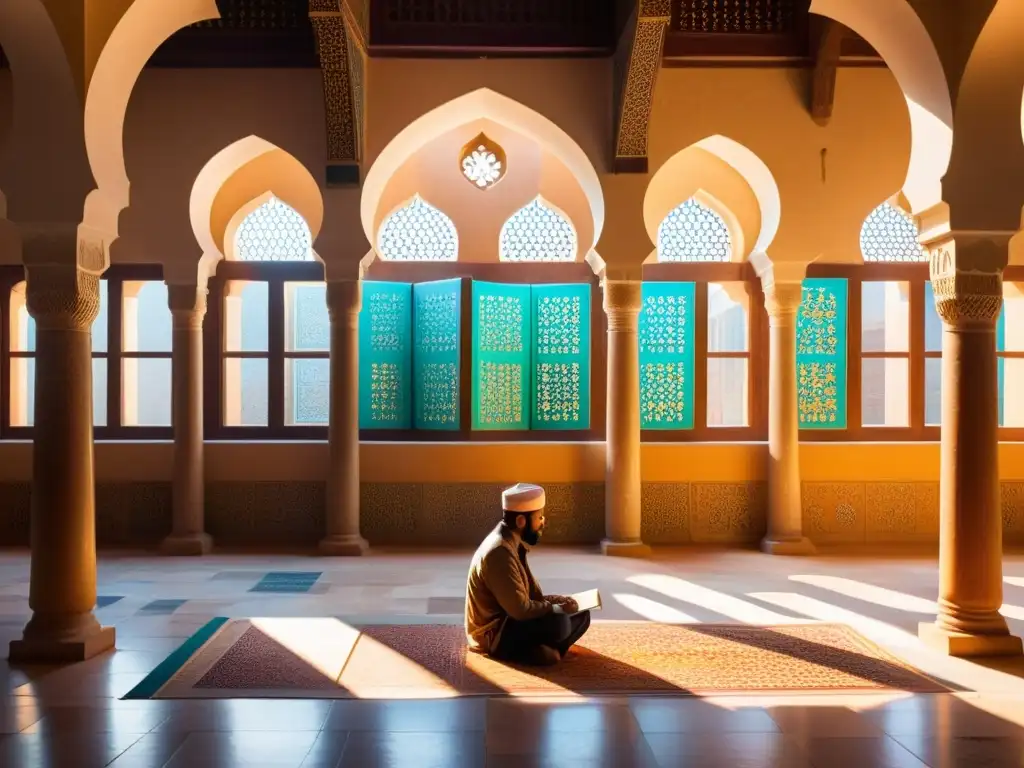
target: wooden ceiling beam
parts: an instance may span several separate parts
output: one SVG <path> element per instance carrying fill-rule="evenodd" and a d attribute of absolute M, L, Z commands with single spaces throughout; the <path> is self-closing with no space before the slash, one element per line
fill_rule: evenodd
<path fill-rule="evenodd" d="M 637 0 L 635 7 L 621 35 L 614 59 L 615 83 L 615 124 L 613 170 L 617 173 L 648 173 L 648 128 L 657 76 L 662 62 L 665 37 L 671 14 L 669 0 Z"/>
<path fill-rule="evenodd" d="M 843 41 L 848 31 L 842 24 L 821 16 L 811 15 L 809 29 L 812 66 L 808 100 L 808 110 L 815 123 L 823 126 L 829 123 L 833 111 L 836 79 Z"/>

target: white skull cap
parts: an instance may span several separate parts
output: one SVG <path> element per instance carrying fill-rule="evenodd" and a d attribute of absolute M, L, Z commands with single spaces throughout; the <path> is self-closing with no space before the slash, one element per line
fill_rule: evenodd
<path fill-rule="evenodd" d="M 502 494 L 502 507 L 504 511 L 528 513 L 543 509 L 545 505 L 545 491 L 541 486 L 527 483 L 519 483 L 504 490 Z"/>

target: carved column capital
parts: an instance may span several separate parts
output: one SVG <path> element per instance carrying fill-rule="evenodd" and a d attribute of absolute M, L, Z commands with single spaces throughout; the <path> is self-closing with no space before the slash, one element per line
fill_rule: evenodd
<path fill-rule="evenodd" d="M 358 280 L 345 280 L 327 282 L 326 301 L 331 323 L 353 323 L 357 321 L 359 313 L 362 307 L 362 282 Z"/>
<path fill-rule="evenodd" d="M 946 324 L 953 326 L 993 325 L 1001 310 L 1003 298 L 1002 273 L 1007 263 L 1009 235 L 965 233 L 953 232 L 925 244 L 929 254 L 930 276 L 937 312 Z"/>
<path fill-rule="evenodd" d="M 83 270 L 72 264 L 36 264 L 26 266 L 26 308 L 41 330 L 71 330 L 88 331 L 98 314 L 100 305 L 99 276 Z"/>
<path fill-rule="evenodd" d="M 168 284 L 168 302 L 172 315 L 173 327 L 185 329 L 201 329 L 207 308 L 207 289 L 196 285 L 182 284 Z"/>
<path fill-rule="evenodd" d="M 796 316 L 802 299 L 802 282 L 773 282 L 764 286 L 765 306 L 771 322 L 775 322 L 779 320 L 790 320 Z"/>
<path fill-rule="evenodd" d="M 605 280 L 603 284 L 603 307 L 607 316 L 609 332 L 636 332 L 638 328 L 638 318 L 642 303 L 642 281 L 621 281 Z"/>

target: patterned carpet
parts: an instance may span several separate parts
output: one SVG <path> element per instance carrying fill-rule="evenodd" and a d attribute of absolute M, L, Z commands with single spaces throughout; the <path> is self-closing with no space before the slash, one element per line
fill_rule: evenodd
<path fill-rule="evenodd" d="M 697 695 L 767 692 L 934 692 L 950 690 L 895 658 L 844 625 L 821 624 L 762 627 L 728 624 L 661 625 L 647 622 L 597 622 L 562 664 L 547 669 L 510 666 L 467 651 L 461 627 L 450 625 L 382 625 L 353 628 L 336 619 L 239 619 L 221 623 L 196 641 L 191 640 L 163 664 L 127 698 L 430 698 L 479 695 L 579 695 L 654 694 Z"/>

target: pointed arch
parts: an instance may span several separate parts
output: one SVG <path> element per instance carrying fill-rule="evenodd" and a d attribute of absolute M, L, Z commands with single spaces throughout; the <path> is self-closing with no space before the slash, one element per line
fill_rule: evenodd
<path fill-rule="evenodd" d="M 392 211 L 382 222 L 377 239 L 377 251 L 381 259 L 387 261 L 458 261 L 458 234 L 454 223 L 443 211 L 427 202 L 417 194 L 411 200 Z"/>
<path fill-rule="evenodd" d="M 555 123 L 527 106 L 487 88 L 482 88 L 458 97 L 426 113 L 401 130 L 378 155 L 366 175 L 361 198 L 361 219 L 367 239 L 374 242 L 375 219 L 387 183 L 406 160 L 436 137 L 479 119 L 486 119 L 502 125 L 536 142 L 550 152 L 573 174 L 585 195 L 593 222 L 593 241 L 579 244 L 584 253 L 590 252 L 599 240 L 604 221 L 604 199 L 598 174 L 583 149 Z"/>
<path fill-rule="evenodd" d="M 123 140 L 125 115 L 133 88 L 146 63 L 161 44 L 175 32 L 196 22 L 220 18 L 216 0 L 132 0 L 104 43 L 89 78 L 85 96 L 84 117 L 85 148 L 96 187 L 86 199 L 83 223 L 111 232 L 117 233 L 117 217 L 129 204 L 129 182 L 125 165 Z"/>
<path fill-rule="evenodd" d="M 833 19 L 851 29 L 867 41 L 881 56 L 897 80 L 907 100 L 912 138 L 911 154 L 903 189 L 914 213 L 918 213 L 942 201 L 941 181 L 949 165 L 953 147 L 953 113 L 952 100 L 943 65 L 927 29 L 907 0 L 812 0 L 810 12 Z"/>
<path fill-rule="evenodd" d="M 732 260 L 731 238 L 725 220 L 711 208 L 701 204 L 697 199 L 691 197 L 670 211 L 659 225 L 657 235 L 657 261 L 662 262 L 727 262 Z"/>
<path fill-rule="evenodd" d="M 499 260 L 511 262 L 572 262 L 577 260 L 578 246 L 576 231 L 568 217 L 539 195 L 530 202 L 511 215 L 502 226 L 499 238 Z"/>
<path fill-rule="evenodd" d="M 918 229 L 913 217 L 887 200 L 874 209 L 866 218 L 862 226 L 860 236 L 861 253 L 865 262 L 913 262 L 928 261 L 927 253 L 918 240 Z"/>
<path fill-rule="evenodd" d="M 309 241 L 314 244 L 323 222 L 323 201 L 319 185 L 302 163 L 289 153 L 257 136 L 249 136 L 227 146 L 211 158 L 197 176 L 190 193 L 190 218 L 194 235 L 203 253 L 202 262 L 208 272 L 233 249 L 233 237 L 247 215 L 273 197 L 295 211 L 309 229 Z"/>

